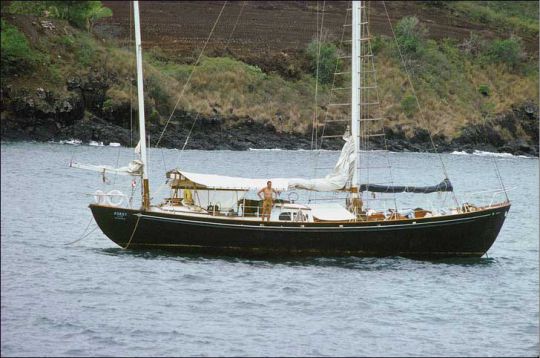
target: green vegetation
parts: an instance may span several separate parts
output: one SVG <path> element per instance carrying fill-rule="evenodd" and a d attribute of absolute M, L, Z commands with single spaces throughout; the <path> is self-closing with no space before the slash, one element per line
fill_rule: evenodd
<path fill-rule="evenodd" d="M 276 125 L 279 129 L 304 133 L 308 130 L 309 122 L 305 118 L 311 118 L 313 111 L 315 79 L 309 75 L 303 75 L 301 79 L 296 81 L 288 81 L 276 74 L 266 74 L 259 68 L 228 57 L 204 57 L 198 65 L 162 62 L 152 55 L 147 58 L 151 64 L 147 73 L 147 81 L 154 76 L 159 76 L 161 88 L 169 94 L 169 109 L 173 106 L 183 89 L 188 77 L 193 72 L 191 80 L 179 102 L 179 108 L 192 112 L 198 112 L 206 114 L 219 113 L 227 117 L 250 117 L 263 122 L 274 122 L 277 117 L 276 113 L 281 113 L 283 118 L 288 120 L 283 127 Z M 320 97 L 328 101 L 326 90 L 322 89 Z M 154 98 L 155 94 L 148 94 Z"/>
<path fill-rule="evenodd" d="M 405 17 L 400 20 L 396 26 L 395 31 L 397 40 L 399 44 L 401 51 L 406 55 L 414 54 L 418 54 L 422 51 L 427 31 L 424 26 L 419 25 L 419 21 L 416 17 L 412 16 L 413 17 Z"/>
<path fill-rule="evenodd" d="M 418 95 L 425 119 L 435 123 L 433 130 L 451 137 L 456 128 L 485 119 L 510 108 L 513 104 L 538 98 L 538 72 L 537 63 L 526 58 L 521 41 L 516 35 L 501 39 L 487 40 L 475 33 L 471 33 L 470 37 L 462 42 L 447 39 L 438 42 L 430 39 L 427 31 L 415 17 L 405 17 L 399 21 L 395 28 L 397 40 L 405 63 L 402 63 L 400 55 L 393 39 L 378 36 L 374 41 L 379 59 L 377 64 L 379 69 L 384 69 L 379 77 L 380 93 L 384 94 L 382 101 L 383 116 L 393 118 L 389 125 L 413 125 L 428 126 L 420 121 L 420 115 L 414 99 L 409 93 L 410 89 L 407 78 L 408 71 Z M 401 89 L 396 89 L 397 83 L 401 83 Z"/>
<path fill-rule="evenodd" d="M 102 6 L 101 1 L 89 1 L 66 0 L 62 1 L 12 1 L 9 9 L 11 13 L 18 14 L 27 14 L 41 16 L 46 13 L 53 18 L 67 20 L 73 25 L 79 28 L 84 28 L 91 32 L 96 21 L 102 18 L 112 16 L 112 11 L 108 8 Z"/>
<path fill-rule="evenodd" d="M 486 55 L 489 62 L 496 63 L 503 63 L 514 69 L 521 63 L 524 58 L 524 54 L 520 39 L 514 36 L 507 39 L 493 41 L 487 51 Z"/>
<path fill-rule="evenodd" d="M 453 2 L 446 2 L 450 8 L 458 12 L 472 22 L 478 22 L 492 26 L 502 32 L 514 31 L 524 36 L 531 36 L 538 35 L 539 31 L 538 21 L 539 5 L 539 1 L 459 1 Z"/>
<path fill-rule="evenodd" d="M 537 61 L 526 56 L 523 44 L 517 36 L 504 35 L 490 40 L 473 31 L 464 41 L 446 39 L 436 41 L 430 38 L 429 31 L 414 17 L 404 17 L 395 26 L 399 46 L 405 61 L 403 65 L 394 39 L 377 35 L 371 43 L 375 54 L 382 116 L 389 119 L 388 126 L 399 125 L 413 132 L 415 126 L 425 127 L 427 123 L 420 123 L 421 114 L 433 124 L 434 134 L 443 134 L 452 137 L 466 124 L 480 122 L 525 101 L 538 99 L 538 74 Z M 195 66 L 196 56 L 173 57 L 157 48 L 144 51 L 146 101 L 149 121 L 155 123 L 167 118 L 178 100 L 178 110 L 210 116 L 220 115 L 226 124 L 234 125 L 236 118 L 251 118 L 259 122 L 272 123 L 279 131 L 309 133 L 315 110 L 314 94 L 318 67 L 318 116 L 322 123 L 327 107 L 330 118 L 345 118 L 348 108 L 326 106 L 330 102 L 347 103 L 330 97 L 334 71 L 346 71 L 347 61 L 342 61 L 336 43 L 313 41 L 300 52 L 304 64 L 295 69 L 297 75 L 291 77 L 254 66 L 230 57 L 205 57 Z M 56 24 L 56 30 L 40 28 L 38 37 L 32 27 L 20 26 L 26 15 L 20 15 L 19 22 L 9 17 L 2 19 L 2 82 L 8 82 L 15 90 L 42 87 L 61 94 L 66 92 L 66 80 L 73 77 L 86 78 L 97 73 L 108 80 L 101 108 L 103 113 L 112 115 L 120 108 L 137 108 L 133 49 L 123 49 L 113 39 L 104 43 L 82 29 L 91 30 L 96 18 L 111 15 L 99 2 L 13 1 L 9 7 L 11 13 L 42 16 L 45 11 L 49 12 L 48 19 Z M 492 23 L 508 4 L 436 2 L 428 6 L 462 9 L 466 6 L 489 9 L 482 21 Z M 525 34 L 526 24 L 531 18 L 523 9 L 534 5 L 517 3 L 513 22 L 504 23 L 519 29 L 518 33 Z M 407 73 L 411 76 L 422 110 L 420 111 L 409 87 Z"/>
<path fill-rule="evenodd" d="M 1 23 L 1 75 L 5 76 L 19 72 L 26 73 L 30 72 L 34 68 L 36 55 L 29 45 L 29 43 L 25 36 L 15 27 L 7 23 L 2 18 Z"/>
<path fill-rule="evenodd" d="M 328 84 L 332 82 L 334 77 L 334 72 L 339 72 L 341 67 L 341 61 L 338 55 L 338 50 L 335 44 L 327 42 L 321 42 L 314 40 L 307 46 L 307 55 L 310 61 L 310 67 L 314 76 L 317 76 L 317 71 L 320 84 Z"/>
<path fill-rule="evenodd" d="M 491 93 L 491 91 L 488 85 L 484 84 L 481 84 L 478 88 L 478 92 L 484 96 L 488 97 Z"/>
<path fill-rule="evenodd" d="M 73 47 L 76 58 L 79 62 L 81 64 L 85 66 L 90 66 L 96 60 L 95 53 L 95 44 L 93 39 L 88 36 L 81 35 L 77 39 L 73 39 L 73 43 L 71 43 L 72 38 L 68 37 L 63 37 L 64 44 L 67 44 L 68 49 L 69 48 Z M 73 46 L 75 42 L 76 40 L 76 46 Z"/>
<path fill-rule="evenodd" d="M 408 95 L 401 100 L 401 107 L 403 111 L 408 118 L 411 118 L 417 111 L 417 105 L 415 97 L 411 95 Z"/>

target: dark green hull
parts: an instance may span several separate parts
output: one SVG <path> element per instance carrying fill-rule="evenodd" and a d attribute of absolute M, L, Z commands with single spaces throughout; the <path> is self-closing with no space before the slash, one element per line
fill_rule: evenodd
<path fill-rule="evenodd" d="M 510 208 L 510 204 L 470 213 L 437 217 L 391 221 L 344 223 L 286 223 L 275 222 L 264 224 L 220 217 L 195 217 L 186 215 L 158 213 L 91 204 L 90 208 L 96 221 L 103 232 L 119 246 L 135 250 L 165 249 L 188 253 L 219 255 L 284 257 L 293 256 L 399 256 L 425 258 L 480 257 L 485 254 L 495 241 Z"/>

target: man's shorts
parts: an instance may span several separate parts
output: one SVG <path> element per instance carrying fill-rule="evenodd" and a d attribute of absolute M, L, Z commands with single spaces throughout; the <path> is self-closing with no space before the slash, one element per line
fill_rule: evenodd
<path fill-rule="evenodd" d="M 263 202 L 263 206 L 262 208 L 263 212 L 268 213 L 270 213 L 272 209 L 273 204 L 272 200 L 264 200 Z"/>

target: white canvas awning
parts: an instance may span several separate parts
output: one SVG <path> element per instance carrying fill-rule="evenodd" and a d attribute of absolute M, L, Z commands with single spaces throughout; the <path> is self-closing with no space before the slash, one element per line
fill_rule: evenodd
<path fill-rule="evenodd" d="M 199 187 L 221 190 L 257 190 L 266 186 L 268 180 L 272 181 L 272 186 L 275 190 L 282 191 L 288 189 L 288 179 L 278 178 L 257 179 L 208 174 L 194 173 L 178 170 L 168 172 L 168 177 L 172 179 L 183 180 L 187 180 L 195 184 Z"/>
<path fill-rule="evenodd" d="M 183 181 L 187 181 L 194 184 L 198 187 L 221 190 L 257 190 L 266 186 L 268 180 L 272 181 L 272 186 L 275 190 L 280 191 L 295 189 L 303 189 L 315 191 L 338 191 L 344 189 L 347 184 L 352 178 L 355 167 L 355 159 L 354 142 L 352 136 L 348 136 L 343 138 L 346 142 L 342 150 L 339 158 L 332 172 L 327 175 L 323 178 L 310 179 L 298 178 L 249 178 L 225 176 L 220 175 L 193 173 L 177 169 L 167 172 L 168 178 Z"/>

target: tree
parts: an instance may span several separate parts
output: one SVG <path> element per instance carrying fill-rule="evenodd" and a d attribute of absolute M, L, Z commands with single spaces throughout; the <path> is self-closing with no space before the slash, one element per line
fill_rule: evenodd
<path fill-rule="evenodd" d="M 96 21 L 100 19 L 112 16 L 112 10 L 109 8 L 101 6 L 101 3 L 96 1 L 91 1 L 91 5 L 87 13 L 87 31 L 92 32 Z"/>
<path fill-rule="evenodd" d="M 318 69 L 318 79 L 321 84 L 326 84 L 331 82 L 337 65 L 338 72 L 341 66 L 341 62 L 338 57 L 338 49 L 334 44 L 327 42 L 321 42 L 314 40 L 308 45 L 307 54 L 310 60 L 310 67 L 316 77 Z"/>
<path fill-rule="evenodd" d="M 405 17 L 400 20 L 396 26 L 395 30 L 397 39 L 400 47 L 402 51 L 406 54 L 411 54 L 418 53 L 421 51 L 423 43 L 427 34 L 427 31 L 424 26 L 420 25 L 418 18 L 413 16 L 411 17 Z"/>

